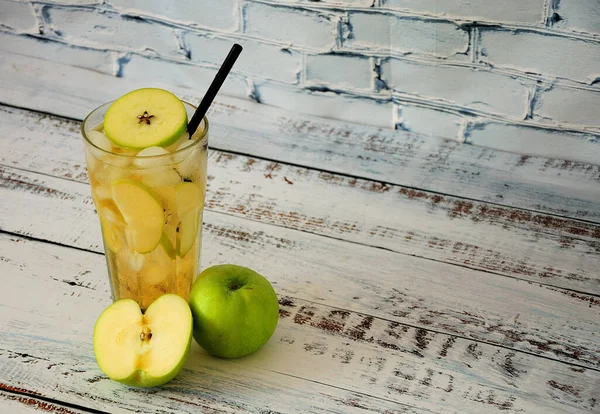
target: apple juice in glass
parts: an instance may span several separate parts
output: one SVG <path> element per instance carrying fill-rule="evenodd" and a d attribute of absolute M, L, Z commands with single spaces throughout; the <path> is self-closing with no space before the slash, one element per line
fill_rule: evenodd
<path fill-rule="evenodd" d="M 113 300 L 128 298 L 135 300 L 144 311 L 155 299 L 166 293 L 174 293 L 188 300 L 191 287 L 200 265 L 202 217 L 206 187 L 206 176 L 208 137 L 208 122 L 205 117 L 192 137 L 187 132 L 187 124 L 195 109 L 192 105 L 182 102 L 175 95 L 161 89 L 147 88 L 130 92 L 113 102 L 104 104 L 90 113 L 82 124 L 86 161 L 93 200 L 99 217 Z"/>

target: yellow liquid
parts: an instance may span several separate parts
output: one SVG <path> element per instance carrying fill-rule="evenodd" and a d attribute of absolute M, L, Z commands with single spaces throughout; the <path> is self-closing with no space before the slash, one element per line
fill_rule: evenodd
<path fill-rule="evenodd" d="M 201 241 L 202 215 L 206 185 L 206 172 L 207 148 L 201 142 L 192 149 L 182 154 L 176 153 L 172 162 L 149 161 L 141 168 L 132 157 L 116 157 L 109 154 L 86 150 L 87 165 L 92 194 L 101 225 L 112 293 L 115 300 L 127 298 L 137 301 L 143 311 L 156 299 L 165 293 L 175 293 L 188 301 L 192 283 L 199 270 Z M 156 200 L 163 206 L 165 220 L 163 231 L 164 239 L 152 251 L 143 254 L 134 251 L 128 241 L 128 227 L 111 195 L 111 183 L 124 178 L 138 181 L 151 190 Z M 182 222 L 178 214 L 176 192 L 177 186 L 183 182 L 191 182 L 196 184 L 202 189 L 202 197 L 197 200 L 197 205 L 193 209 L 198 213 L 197 228 L 187 230 L 195 233 L 196 237 L 191 246 L 182 248 L 182 242 L 180 238 Z M 127 151 L 113 146 L 112 153 L 123 153 Z M 195 135 L 202 135 L 201 130 Z"/>

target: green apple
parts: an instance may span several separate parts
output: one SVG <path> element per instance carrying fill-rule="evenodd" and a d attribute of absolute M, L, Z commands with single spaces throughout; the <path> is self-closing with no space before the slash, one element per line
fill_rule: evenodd
<path fill-rule="evenodd" d="M 187 130 L 187 112 L 183 103 L 179 98 L 166 90 L 155 88 L 144 88 L 135 90 L 124 95 L 111 104 L 105 115 L 104 122 L 104 131 L 108 139 L 121 147 L 131 149 L 143 149 L 155 146 L 165 147 L 175 143 Z"/>
<path fill-rule="evenodd" d="M 237 265 L 225 264 L 211 267 L 203 271 L 197 278 L 192 288 L 189 301 L 194 321 L 193 335 L 197 343 L 212 355 L 227 358 L 237 358 L 253 353 L 263 346 L 273 334 L 277 325 L 279 316 L 279 307 L 276 293 L 267 279 L 251 269 Z"/>
<path fill-rule="evenodd" d="M 105 309 L 96 322 L 93 338 L 94 353 L 100 369 L 111 379 L 124 384 L 137 387 L 150 387 L 162 385 L 174 378 L 181 370 L 187 358 L 191 344 L 193 322 L 189 306 L 179 295 L 165 294 L 154 301 L 143 314 L 137 302 L 130 299 L 123 299 L 115 302 Z"/>

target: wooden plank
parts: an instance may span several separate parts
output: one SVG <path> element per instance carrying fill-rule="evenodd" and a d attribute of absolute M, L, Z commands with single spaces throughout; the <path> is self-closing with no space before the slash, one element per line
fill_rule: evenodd
<path fill-rule="evenodd" d="M 211 146 L 216 148 L 378 181 L 489 202 L 596 222 L 600 222 L 600 166 L 565 160 L 525 156 L 399 131 L 391 131 L 299 114 L 242 100 L 220 96 L 210 115 L 212 132 Z M 99 104 L 112 100 L 131 89 L 145 85 L 93 71 L 0 51 L 0 102 L 80 119 Z M 173 85 L 161 85 L 196 103 L 205 90 L 180 89 Z"/>
<path fill-rule="evenodd" d="M 414 412 L 422 410 L 437 412 L 577 412 L 594 409 L 596 393 L 600 386 L 600 372 L 450 335 L 428 331 L 361 313 L 302 299 L 306 292 L 289 284 L 279 272 L 270 275 L 280 296 L 280 322 L 274 336 L 262 350 L 244 359 L 226 360 L 209 357 L 195 345 L 183 373 L 171 383 L 157 390 L 136 390 L 108 381 L 95 364 L 91 341 L 91 328 L 97 316 L 109 302 L 103 256 L 8 235 L 0 235 L 0 273 L 9 289 L 0 290 L 0 383 L 21 384 L 31 392 L 81 405 L 106 409 L 117 405 L 124 410 L 194 411 L 199 405 L 210 410 L 253 411 L 260 409 L 289 412 L 291 406 L 300 411 L 365 412 Z M 320 263 L 321 277 L 309 280 L 317 291 L 326 291 L 330 277 L 325 263 Z M 287 296 L 291 286 L 298 296 Z M 213 252 L 209 260 L 220 260 Z"/>
<path fill-rule="evenodd" d="M 557 287 L 600 295 L 600 225 L 493 205 L 360 179 L 356 179 L 214 150 L 210 152 L 207 208 L 213 210 L 268 223 L 391 250 L 402 253 L 519 278 Z M 87 177 L 78 122 L 11 107 L 0 106 L 0 136 L 12 136 L 11 140 L 0 141 L 0 164 L 87 183 Z"/>
<path fill-rule="evenodd" d="M 597 297 L 433 261 L 246 219 L 206 210 L 203 243 L 203 266 L 225 262 L 240 263 L 277 278 L 279 293 L 411 325 L 495 344 L 597 369 L 600 365 L 598 342 L 600 302 Z M 86 184 L 3 167 L 0 177 L 0 211 L 9 211 L 10 215 L 0 216 L 0 229 L 101 253 L 99 223 Z"/>
<path fill-rule="evenodd" d="M 0 411 L 4 413 L 17 414 L 37 414 L 41 413 L 64 414 L 86 414 L 90 412 L 79 409 L 68 406 L 65 406 L 57 402 L 49 402 L 35 397 L 2 391 L 1 385 L 0 387 Z"/>

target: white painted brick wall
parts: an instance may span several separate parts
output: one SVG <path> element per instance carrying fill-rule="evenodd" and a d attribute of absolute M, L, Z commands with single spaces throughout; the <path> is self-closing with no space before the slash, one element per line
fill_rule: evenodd
<path fill-rule="evenodd" d="M 395 59 L 390 59 L 383 64 L 383 72 L 388 85 L 398 92 L 409 94 L 429 100 L 438 100 L 443 106 L 444 102 L 491 113 L 505 114 L 510 117 L 520 119 L 524 118 L 528 107 L 528 88 L 511 77 L 491 72 L 487 70 L 479 70 L 466 67 L 442 66 L 435 64 L 427 64 Z"/>
<path fill-rule="evenodd" d="M 570 133 L 566 132 L 497 123 L 488 123 L 477 129 L 473 129 L 468 135 L 467 142 L 476 145 L 504 150 L 517 153 L 532 154 L 537 154 L 545 157 L 563 159 L 575 159 L 594 164 L 598 164 L 600 157 L 600 147 L 591 135 Z M 565 139 L 569 139 L 575 145 L 565 145 Z"/>
<path fill-rule="evenodd" d="M 327 117 L 355 123 L 378 125 L 389 128 L 394 128 L 394 121 L 396 117 L 394 113 L 395 107 L 391 102 L 377 102 L 373 100 L 361 99 L 355 99 L 351 96 L 338 94 L 331 92 L 322 93 L 304 92 L 300 90 L 280 87 L 271 83 L 266 83 L 258 88 L 261 101 L 266 104 L 314 115 Z"/>
<path fill-rule="evenodd" d="M 174 1 L 154 0 L 108 0 L 107 3 L 111 5 L 117 10 L 124 11 L 141 15 L 153 16 L 180 23 L 217 30 L 226 31 L 236 31 L 239 27 L 239 10 L 237 0 L 178 0 Z"/>
<path fill-rule="evenodd" d="M 103 12 L 86 9 L 71 9 L 60 7 L 45 7 L 42 11 L 47 28 L 54 32 L 62 40 L 85 46 L 92 46 L 100 48 L 113 48 L 120 50 L 151 51 L 167 55 L 176 55 L 181 54 L 175 34 L 170 28 L 148 22 L 125 18 L 110 12 Z"/>
<path fill-rule="evenodd" d="M 600 91 L 596 90 L 577 90 L 558 87 L 555 87 L 550 90 L 542 93 L 542 96 L 534 110 L 534 114 L 546 119 L 549 122 L 559 124 L 568 124 L 572 126 L 591 126 L 600 132 Z"/>
<path fill-rule="evenodd" d="M 121 74 L 122 78 L 130 79 L 138 84 L 142 82 L 167 88 L 173 86 L 195 90 L 202 89 L 201 85 L 209 85 L 213 79 L 215 74 L 215 70 L 211 68 L 201 67 L 184 63 L 178 63 L 176 64 L 155 58 L 134 55 L 123 67 Z M 244 79 L 234 74 L 230 74 L 224 84 L 221 90 L 226 95 L 245 98 L 247 90 L 247 85 Z"/>
<path fill-rule="evenodd" d="M 16 31 L 20 33 L 38 33 L 38 24 L 33 7 L 29 4 L 12 1 L 5 1 L 0 2 L 0 25 Z"/>
<path fill-rule="evenodd" d="M 600 75 L 600 42 L 590 42 L 582 40 L 548 35 L 532 32 L 520 32 L 484 30 L 481 34 L 481 61 L 495 66 L 515 69 L 521 72 L 530 72 L 545 75 L 560 77 L 588 83 Z"/>
<path fill-rule="evenodd" d="M 360 89 L 371 90 L 374 88 L 373 81 L 373 60 L 367 57 L 340 55 L 309 55 L 306 59 L 306 79 L 308 83 L 318 85 L 329 85 L 333 87 L 341 87 L 351 89 Z"/>
<path fill-rule="evenodd" d="M 301 9 L 280 7 L 254 2 L 246 2 L 243 7 L 244 33 L 260 38 L 279 41 L 290 46 L 301 47 L 306 47 L 318 50 L 329 50 L 335 46 L 338 27 L 339 15 L 332 13 L 324 13 Z"/>
<path fill-rule="evenodd" d="M 285 50 L 280 46 L 249 40 L 235 40 L 242 45 L 244 50 L 236 63 L 234 70 L 244 72 L 250 75 L 256 74 L 276 80 L 288 83 L 297 83 L 302 69 L 302 54 L 292 50 Z M 191 53 L 191 60 L 199 62 L 207 62 L 220 66 L 232 46 L 232 39 L 220 38 L 192 33 L 187 33 L 184 38 L 185 42 Z"/>
<path fill-rule="evenodd" d="M 471 1 L 455 0 L 381 0 L 382 7 L 394 10 L 431 14 L 439 16 L 448 16 L 452 18 L 457 17 L 466 20 L 483 20 L 495 22 L 517 22 L 534 24 L 540 24 L 543 22 L 544 0 L 475 0 Z"/>
<path fill-rule="evenodd" d="M 596 0 L 561 0 L 556 11 L 561 20 L 554 24 L 554 27 L 568 29 L 583 32 L 590 32 L 600 34 L 600 1 Z"/>
<path fill-rule="evenodd" d="M 273 3 L 284 3 L 288 4 L 309 5 L 314 6 L 317 1 L 320 5 L 329 6 L 343 6 L 366 7 L 371 7 L 375 5 L 378 0 L 273 0 Z"/>
<path fill-rule="evenodd" d="M 390 51 L 394 52 L 423 54 L 441 57 L 450 57 L 467 51 L 469 37 L 467 31 L 460 29 L 456 24 L 452 23 L 411 18 L 379 13 L 350 12 L 349 17 L 350 31 L 348 39 L 344 41 L 344 46 L 359 49 Z"/>
<path fill-rule="evenodd" d="M 4 32 L 0 32 L 0 51 L 10 52 L 22 54 L 24 51 L 31 56 L 55 62 L 77 66 L 112 75 L 116 73 L 116 64 L 117 52 L 102 51 L 75 47 L 66 44 L 49 41 L 41 41 L 40 39 L 30 36 L 19 36 Z"/>
<path fill-rule="evenodd" d="M 398 128 L 412 132 L 451 139 L 462 139 L 459 134 L 463 120 L 460 116 L 450 113 L 430 108 L 417 106 L 402 102 L 398 102 Z"/>
<path fill-rule="evenodd" d="M 544 156 L 561 156 L 593 162 L 600 157 L 600 0 L 219 0 L 183 0 L 168 2 L 157 0 L 0 0 L 0 50 L 79 66 L 131 80 L 131 85 L 148 84 L 187 88 L 195 93 L 206 89 L 232 43 L 239 42 L 245 49 L 221 93 L 301 112 L 457 140 L 473 144 Z"/>

